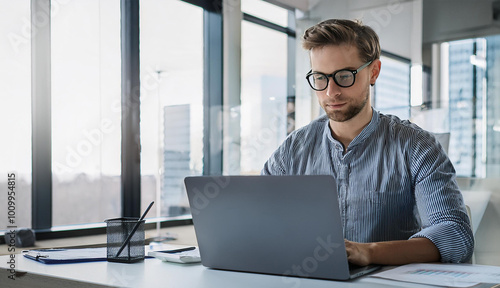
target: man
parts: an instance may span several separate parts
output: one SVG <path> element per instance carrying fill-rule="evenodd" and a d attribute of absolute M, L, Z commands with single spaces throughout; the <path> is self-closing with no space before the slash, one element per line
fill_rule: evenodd
<path fill-rule="evenodd" d="M 473 250 L 474 242 L 469 220 L 455 177 L 455 169 L 435 137 L 413 124 L 391 115 L 383 115 L 371 107 L 369 87 L 374 85 L 380 72 L 381 66 L 378 36 L 371 28 L 350 20 L 326 20 L 306 30 L 303 37 L 303 47 L 309 51 L 312 70 L 307 75 L 307 79 L 326 114 L 292 133 L 265 164 L 261 174 L 272 175 L 326 174 L 336 177 L 347 254 L 350 262 L 359 265 L 377 264 L 396 265 L 418 262 L 466 262 L 470 260 Z"/>

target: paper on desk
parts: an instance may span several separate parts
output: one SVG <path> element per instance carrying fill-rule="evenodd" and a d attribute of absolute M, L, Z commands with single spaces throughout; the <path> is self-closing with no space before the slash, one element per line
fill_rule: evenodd
<path fill-rule="evenodd" d="M 468 287 L 476 285 L 480 283 L 500 283 L 500 267 L 492 266 L 464 264 L 408 264 L 389 270 L 377 273 L 371 276 L 400 281 L 417 283 L 434 285 L 452 287 Z"/>
<path fill-rule="evenodd" d="M 106 247 L 102 247 L 100 248 L 92 248 L 70 249 L 50 249 L 32 250 L 23 252 L 24 257 L 47 264 L 77 263 L 80 262 L 103 261 L 107 261 Z"/>

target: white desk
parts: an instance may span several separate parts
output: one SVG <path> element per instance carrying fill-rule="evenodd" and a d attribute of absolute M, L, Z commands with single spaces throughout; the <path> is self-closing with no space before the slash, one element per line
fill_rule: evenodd
<path fill-rule="evenodd" d="M 216 270 L 207 268 L 199 264 L 180 264 L 165 262 L 155 259 L 147 259 L 143 262 L 131 264 L 114 263 L 103 261 L 72 264 L 58 264 L 48 265 L 27 259 L 20 255 L 16 256 L 16 267 L 17 275 L 16 280 L 8 279 L 7 263 L 9 255 L 0 257 L 0 287 L 49 287 L 53 288 L 60 287 L 146 287 L 150 288 L 159 287 L 185 288 L 210 287 L 237 287 L 241 288 L 252 287 L 305 287 L 309 288 L 322 287 L 328 288 L 339 287 L 409 287 L 422 288 L 431 286 L 385 280 L 366 276 L 352 281 L 337 281 L 294 278 L 285 278 L 281 276 Z"/>

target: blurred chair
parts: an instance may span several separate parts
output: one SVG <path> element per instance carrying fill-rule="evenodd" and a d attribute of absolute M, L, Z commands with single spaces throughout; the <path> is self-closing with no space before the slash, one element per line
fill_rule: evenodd
<path fill-rule="evenodd" d="M 448 154 L 449 143 L 450 137 L 450 133 L 448 132 L 446 133 L 433 133 L 434 135 L 441 145 L 446 153 Z"/>

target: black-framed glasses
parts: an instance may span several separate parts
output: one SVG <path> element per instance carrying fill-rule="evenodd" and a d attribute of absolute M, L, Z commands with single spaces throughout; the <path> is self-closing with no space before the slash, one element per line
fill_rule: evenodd
<path fill-rule="evenodd" d="M 339 70 L 331 74 L 326 74 L 319 72 L 312 72 L 312 70 L 307 73 L 306 78 L 308 82 L 312 89 L 317 91 L 321 91 L 325 90 L 328 86 L 329 82 L 329 77 L 332 77 L 335 83 L 340 87 L 346 88 L 354 85 L 355 81 L 355 77 L 357 73 L 372 63 L 373 59 L 359 67 L 358 69 L 354 70 L 345 69 Z"/>

